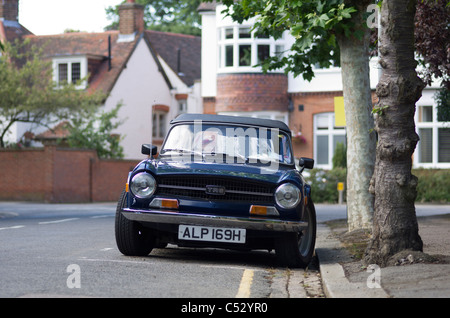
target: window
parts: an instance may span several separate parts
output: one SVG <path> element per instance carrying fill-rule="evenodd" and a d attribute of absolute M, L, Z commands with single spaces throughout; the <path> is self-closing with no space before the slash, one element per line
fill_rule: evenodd
<path fill-rule="evenodd" d="M 258 45 L 258 57 L 257 61 L 258 63 L 262 63 L 266 58 L 270 57 L 270 45 Z"/>
<path fill-rule="evenodd" d="M 220 30 L 219 45 L 219 72 L 231 72 L 235 71 L 250 72 L 261 72 L 259 68 L 253 67 L 259 64 L 270 56 L 281 56 L 284 52 L 284 38 L 276 40 L 264 34 L 255 34 L 249 26 L 240 26 L 225 27 Z"/>
<path fill-rule="evenodd" d="M 438 163 L 449 163 L 450 161 L 450 128 L 438 128 Z"/>
<path fill-rule="evenodd" d="M 67 63 L 60 63 L 62 64 L 58 64 L 58 84 L 62 84 L 67 83 L 67 76 L 68 72 Z"/>
<path fill-rule="evenodd" d="M 432 152 L 433 139 L 432 128 L 419 128 L 419 134 L 420 142 L 418 146 L 418 150 L 419 162 L 422 163 L 431 163 L 433 162 L 432 157 L 433 150 Z"/>
<path fill-rule="evenodd" d="M 450 168 L 450 132 L 449 123 L 439 120 L 437 111 L 437 107 L 428 105 L 418 105 L 416 113 L 416 128 L 420 139 L 417 145 L 413 159 L 414 166 L 426 168 Z"/>
<path fill-rule="evenodd" d="M 346 146 L 346 140 L 345 129 L 342 127 L 335 127 L 334 124 L 335 120 L 334 113 L 323 113 L 314 115 L 314 159 L 318 168 L 328 169 L 332 169 L 332 160 L 337 144 L 342 143 Z"/>
<path fill-rule="evenodd" d="M 86 83 L 78 83 L 81 79 L 87 76 L 87 63 L 86 58 L 82 57 L 66 57 L 64 58 L 55 58 L 53 61 L 54 76 L 54 80 L 58 86 L 60 86 L 68 83 L 79 84 L 76 88 L 82 89 L 86 88 Z"/>
<path fill-rule="evenodd" d="M 225 46 L 225 66 L 228 67 L 232 67 L 234 64 L 234 50 L 232 45 L 229 45 Z"/>
<path fill-rule="evenodd" d="M 71 77 L 71 82 L 74 83 L 75 83 L 81 79 L 81 76 L 80 63 L 72 63 L 71 66 L 72 70 Z"/>
<path fill-rule="evenodd" d="M 58 66 L 58 85 L 62 85 L 66 83 L 72 83 L 74 84 L 78 82 L 81 78 L 81 64 L 79 63 L 59 63 Z"/>
<path fill-rule="evenodd" d="M 251 45 L 240 45 L 239 48 L 239 66 L 251 66 Z"/>
<path fill-rule="evenodd" d="M 178 100 L 178 112 L 179 114 L 186 113 L 187 111 L 187 100 L 183 99 L 182 100 Z"/>
<path fill-rule="evenodd" d="M 167 113 L 159 111 L 154 111 L 152 117 L 152 135 L 153 139 L 164 139 L 164 138 L 166 134 L 166 121 Z"/>

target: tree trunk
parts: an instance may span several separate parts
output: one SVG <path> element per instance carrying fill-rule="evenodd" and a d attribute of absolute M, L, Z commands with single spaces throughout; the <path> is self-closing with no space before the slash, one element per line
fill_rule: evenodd
<path fill-rule="evenodd" d="M 403 250 L 409 249 L 418 251 L 422 251 L 422 241 L 418 233 L 418 227 L 414 203 L 416 196 L 417 177 L 411 175 L 412 161 L 412 155 L 419 138 L 415 131 L 414 113 L 415 109 L 415 103 L 420 97 L 424 84 L 417 76 L 415 69 L 416 65 L 414 58 L 414 19 L 416 0 L 383 0 L 381 12 L 381 29 L 379 50 L 381 57 L 379 62 L 384 71 L 375 91 L 379 99 L 375 109 L 375 128 L 378 133 L 378 142 L 376 152 L 376 165 L 370 188 L 375 195 L 373 231 L 371 240 L 366 251 L 365 260 L 367 264 L 375 263 L 381 266 L 386 266 L 390 257 Z"/>
<path fill-rule="evenodd" d="M 351 5 L 356 6 L 358 10 L 352 18 L 354 22 L 364 36 L 359 38 L 354 35 L 350 37 L 343 35 L 338 35 L 342 73 L 343 90 L 347 131 L 347 199 L 348 231 L 372 228 L 373 203 L 374 197 L 369 191 L 369 184 L 374 171 L 376 140 L 374 130 L 374 123 L 372 113 L 372 104 L 369 73 L 369 55 L 368 50 L 370 30 L 366 27 L 363 15 L 371 1 L 354 1 Z"/>

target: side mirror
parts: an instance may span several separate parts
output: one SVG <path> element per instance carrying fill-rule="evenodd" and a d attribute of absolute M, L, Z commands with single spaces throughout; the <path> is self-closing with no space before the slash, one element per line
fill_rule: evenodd
<path fill-rule="evenodd" d="M 308 169 L 313 169 L 314 165 L 314 159 L 302 157 L 299 160 L 299 165 L 302 169 L 302 172 L 304 168 Z"/>
<path fill-rule="evenodd" d="M 141 151 L 142 154 L 146 155 L 153 156 L 157 154 L 157 147 L 153 145 L 149 144 L 142 144 Z"/>

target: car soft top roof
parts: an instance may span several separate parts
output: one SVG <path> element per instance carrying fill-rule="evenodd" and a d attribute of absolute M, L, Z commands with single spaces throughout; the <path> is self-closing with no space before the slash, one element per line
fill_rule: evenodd
<path fill-rule="evenodd" d="M 271 128 L 276 128 L 282 130 L 290 135 L 291 132 L 288 126 L 283 122 L 277 120 L 254 118 L 250 117 L 236 116 L 216 115 L 204 114 L 181 114 L 176 118 L 171 121 L 171 125 L 187 122 L 202 121 L 202 123 L 225 123 L 237 125 L 255 126 Z"/>

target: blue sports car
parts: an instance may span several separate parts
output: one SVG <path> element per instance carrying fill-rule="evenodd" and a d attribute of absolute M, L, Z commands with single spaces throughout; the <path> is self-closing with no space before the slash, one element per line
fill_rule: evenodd
<path fill-rule="evenodd" d="M 311 197 L 311 189 L 300 174 L 304 168 L 313 169 L 314 160 L 300 157 L 298 170 L 294 161 L 291 143 L 291 132 L 283 122 L 273 120 L 228 116 L 196 114 L 185 114 L 179 116 L 170 123 L 170 129 L 159 152 L 157 148 L 149 144 L 142 145 L 142 153 L 149 157 L 137 165 L 129 174 L 125 188 L 118 201 L 115 224 L 116 242 L 121 253 L 132 256 L 148 255 L 154 248 L 164 248 L 168 243 L 189 247 L 212 247 L 249 250 L 254 249 L 274 249 L 281 266 L 304 267 L 310 262 L 314 252 L 316 229 L 315 209 Z"/>

